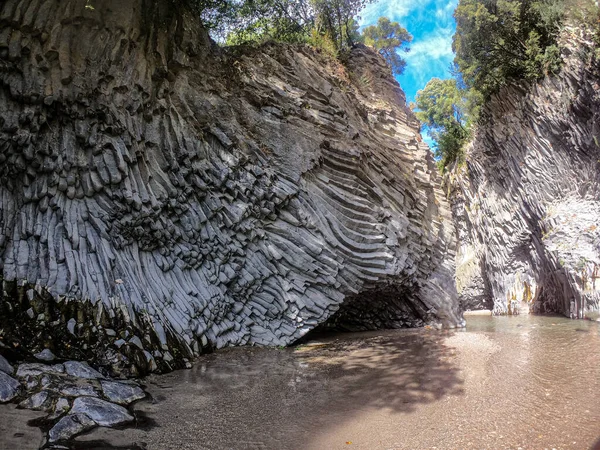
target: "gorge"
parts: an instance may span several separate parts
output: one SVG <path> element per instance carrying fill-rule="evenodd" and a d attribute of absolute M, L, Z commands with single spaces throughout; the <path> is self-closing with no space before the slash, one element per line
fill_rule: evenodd
<path fill-rule="evenodd" d="M 232 345 L 287 345 L 329 318 L 338 328 L 367 329 L 440 323 L 451 327 L 462 324 L 453 281 L 455 243 L 450 213 L 432 157 L 419 135 L 419 124 L 405 106 L 403 94 L 379 57 L 365 48 L 354 49 L 345 68 L 313 50 L 274 45 L 238 55 L 220 51 L 188 11 L 169 8 L 169 2 L 152 2 L 153 10 L 142 3 L 100 2 L 93 10 L 83 9 L 80 1 L 51 3 L 7 1 L 2 8 L 4 62 L 2 73 L 2 200 L 3 340 L 27 343 L 28 351 L 40 351 L 51 342 L 56 356 L 76 355 L 133 375 L 179 367 L 204 350 Z"/>
<path fill-rule="evenodd" d="M 475 332 L 465 331 L 464 310 L 488 310 L 495 315 L 558 314 L 575 319 L 598 319 L 600 292 L 600 143 L 600 76 L 593 36 L 578 27 L 566 27 L 561 38 L 563 68 L 536 83 L 514 82 L 500 91 L 482 108 L 482 120 L 467 148 L 466 160 L 441 174 L 404 94 L 381 55 L 363 44 L 356 45 L 340 60 L 310 45 L 277 43 L 220 47 L 186 4 L 162 0 L 5 0 L 0 6 L 0 396 L 0 401 L 43 412 L 41 445 L 51 448 L 95 427 L 132 423 L 142 426 L 144 417 L 136 401 L 162 402 L 171 392 L 158 375 L 199 364 L 191 381 L 202 389 L 202 374 L 208 369 L 210 383 L 220 384 L 211 362 L 229 373 L 228 354 L 242 369 L 244 383 L 252 387 L 257 367 L 285 366 L 274 371 L 277 383 L 288 383 L 295 399 L 281 408 L 305 403 L 296 395 L 314 377 L 329 387 L 328 363 L 335 377 L 363 392 L 365 408 L 390 406 L 379 400 L 390 387 L 402 392 L 390 408 L 396 413 L 410 413 L 417 405 L 474 392 L 491 379 L 509 391 L 498 374 L 485 378 L 495 354 L 528 359 L 528 336 L 561 346 L 575 331 L 586 331 L 575 343 L 596 364 L 596 323 L 569 325 L 559 319 L 523 319 L 494 344 L 488 319 L 474 319 Z M 342 338 L 339 344 L 330 333 L 416 328 L 423 330 Z M 305 448 L 256 436 L 239 448 Z M 164 435 L 155 437 L 165 448 L 177 439 L 177 424 L 162 423 Z M 187 376 L 176 371 L 174 398 L 186 399 Z M 591 389 L 595 386 L 596 370 L 574 363 Z M 216 405 L 232 400 L 215 386 L 208 397 Z M 233 448 L 228 436 L 216 433 L 213 448 Z M 182 399 L 171 411 L 175 417 L 191 415 Z M 338 448 L 325 437 L 306 448 Z M 369 370 L 376 368 L 376 389 L 369 390 Z M 584 422 L 589 424 L 599 411 L 581 400 L 591 412 Z M 152 373 L 150 395 L 143 391 L 145 377 Z M 499 362 L 507 374 L 522 368 Z M 498 345 L 515 346 L 514 353 L 501 351 Z M 447 436 L 451 447 L 467 443 Z M 397 448 L 416 448 L 406 438 Z M 317 426 L 305 415 L 301 426 Z M 245 347 L 206 355 L 220 348 Z M 587 426 L 583 433 L 588 441 L 594 437 Z M 559 378 L 572 372 L 549 371 Z M 427 413 L 442 419 L 435 407 Z M 566 334 L 551 334 L 554 325 Z"/>

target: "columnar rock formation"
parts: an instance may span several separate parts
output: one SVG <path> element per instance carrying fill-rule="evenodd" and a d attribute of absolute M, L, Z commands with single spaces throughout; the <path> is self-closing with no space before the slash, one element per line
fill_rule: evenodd
<path fill-rule="evenodd" d="M 600 297 L 600 177 L 600 75 L 592 43 L 581 30 L 567 29 L 563 40 L 565 64 L 561 73 L 534 85 L 511 86 L 498 93 L 484 109 L 485 124 L 479 129 L 467 154 L 467 164 L 449 174 L 448 179 L 460 241 L 457 264 L 457 285 L 465 308 L 493 307 L 496 313 L 518 314 L 524 306 L 538 312 L 554 312 L 581 318 L 598 309 Z"/>
<path fill-rule="evenodd" d="M 60 357 L 86 358 L 134 373 L 178 367 L 203 349 L 244 344 L 286 345 L 330 318 L 335 326 L 352 329 L 412 326 L 433 322 L 453 326 L 461 323 L 454 283 L 454 231 L 434 163 L 419 134 L 419 124 L 405 105 L 404 95 L 379 56 L 362 46 L 353 50 L 345 67 L 310 48 L 278 45 L 224 52 L 216 48 L 191 14 L 165 0 L 94 0 L 88 9 L 84 0 L 5 0 L 0 6 L 0 265 L 4 285 L 0 305 L 0 343 L 34 352 L 48 346 Z"/>

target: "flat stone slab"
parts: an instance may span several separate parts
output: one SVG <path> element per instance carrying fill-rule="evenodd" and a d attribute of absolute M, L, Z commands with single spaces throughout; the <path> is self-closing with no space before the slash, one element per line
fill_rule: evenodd
<path fill-rule="evenodd" d="M 68 361 L 64 363 L 64 366 L 68 375 L 80 378 L 93 379 L 104 378 L 104 376 L 84 362 L 74 361 Z"/>
<path fill-rule="evenodd" d="M 1 355 L 0 356 L 0 371 L 8 374 L 11 375 L 14 373 L 14 369 L 12 365 Z"/>
<path fill-rule="evenodd" d="M 16 380 L 4 372 L 0 372 L 0 403 L 8 402 L 17 396 L 20 383 Z"/>
<path fill-rule="evenodd" d="M 142 389 L 137 386 L 123 383 L 103 380 L 101 384 L 104 396 L 112 402 L 123 405 L 127 405 L 137 400 L 144 398 L 146 394 Z"/>
<path fill-rule="evenodd" d="M 60 388 L 60 393 L 65 396 L 70 397 L 77 397 L 84 396 L 95 397 L 99 397 L 93 386 L 78 386 L 68 385 Z"/>
<path fill-rule="evenodd" d="M 49 432 L 49 442 L 54 442 L 67 440 L 80 433 L 93 428 L 97 424 L 85 414 L 69 414 L 59 420 Z"/>
<path fill-rule="evenodd" d="M 124 407 L 93 397 L 78 397 L 74 402 L 70 412 L 73 414 L 85 414 L 97 424 L 101 426 L 109 427 L 133 421 L 134 419 Z"/>
<path fill-rule="evenodd" d="M 18 366 L 17 373 L 16 372 L 17 377 L 22 378 L 29 376 L 38 376 L 42 374 L 63 374 L 65 370 L 63 364 L 48 365 L 40 363 L 25 363 Z"/>

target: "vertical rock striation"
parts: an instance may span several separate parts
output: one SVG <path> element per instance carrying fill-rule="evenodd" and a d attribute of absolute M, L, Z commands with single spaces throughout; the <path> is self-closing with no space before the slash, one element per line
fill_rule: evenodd
<path fill-rule="evenodd" d="M 453 171 L 447 178 L 460 242 L 457 263 L 457 285 L 464 308 L 492 307 L 499 314 L 515 314 L 531 306 L 535 312 L 554 312 L 581 318 L 598 309 L 600 297 L 600 193 L 598 188 L 600 155 L 600 75 L 592 43 L 580 29 L 567 29 L 563 40 L 565 65 L 560 74 L 548 77 L 534 85 L 517 85 L 506 88 L 492 98 L 484 111 L 485 125 L 481 126 L 468 150 L 466 165 Z"/>
<path fill-rule="evenodd" d="M 4 281 L 0 309 L 0 343 L 33 352 L 49 346 L 59 357 L 86 358 L 132 374 L 183 366 L 188 358 L 209 348 L 246 344 L 287 345 L 328 319 L 337 327 L 352 329 L 415 326 L 435 321 L 451 326 L 461 323 L 454 283 L 454 231 L 434 163 L 419 134 L 419 124 L 405 105 L 404 95 L 379 56 L 362 46 L 353 50 L 345 67 L 309 48 L 274 45 L 223 52 L 215 47 L 191 14 L 165 0 L 94 0 L 94 9 L 85 8 L 85 0 L 5 0 L 0 7 L 0 272 Z"/>

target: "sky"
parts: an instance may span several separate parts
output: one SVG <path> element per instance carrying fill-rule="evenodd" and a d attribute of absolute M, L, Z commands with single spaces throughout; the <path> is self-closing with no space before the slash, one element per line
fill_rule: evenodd
<path fill-rule="evenodd" d="M 410 46 L 410 53 L 400 52 L 401 56 L 406 59 L 407 64 L 404 74 L 396 77 L 407 96 L 407 102 L 413 102 L 417 91 L 423 88 L 431 78 L 450 78 L 449 67 L 453 59 L 452 46 L 452 36 L 455 30 L 455 22 L 453 16 L 458 0 L 380 0 L 366 6 L 361 13 L 360 28 L 377 23 L 378 17 L 385 16 L 391 20 L 398 22 L 413 35 L 413 41 Z"/>

